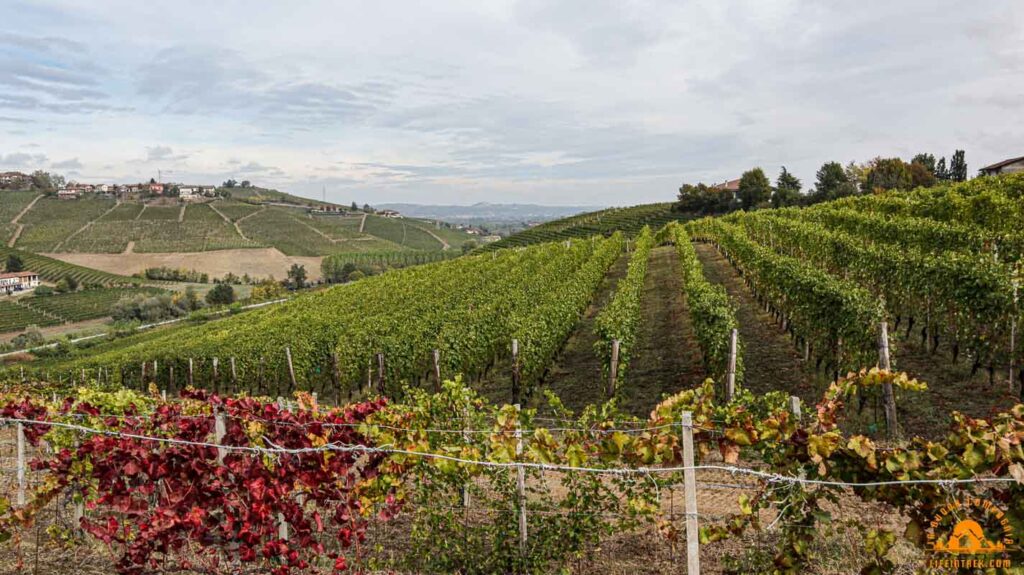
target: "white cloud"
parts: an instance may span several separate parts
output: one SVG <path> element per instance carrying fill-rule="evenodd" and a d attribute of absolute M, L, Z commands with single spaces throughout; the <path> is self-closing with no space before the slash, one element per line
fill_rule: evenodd
<path fill-rule="evenodd" d="M 1024 152 L 1024 122 L 1013 122 L 1013 95 L 1024 92 L 1024 5 L 1006 0 L 981 3 L 966 10 L 953 0 L 863 3 L 856 8 L 806 0 L 740 1 L 595 0 L 404 3 L 314 1 L 285 4 L 221 3 L 216 9 L 174 1 L 86 3 L 54 0 L 44 4 L 15 1 L 0 29 L 0 127 L 7 127 L 3 142 L 16 155 L 30 142 L 43 142 L 39 157 L 19 160 L 42 165 L 48 157 L 81 159 L 80 179 L 151 178 L 158 169 L 190 181 L 219 181 L 233 176 L 318 196 L 323 185 L 340 200 L 441 202 L 512 201 L 625 204 L 670 199 L 681 181 L 724 180 L 758 164 L 774 175 L 783 164 L 809 184 L 820 163 L 926 151 L 946 156 L 956 147 L 965 148 L 972 167 Z"/>

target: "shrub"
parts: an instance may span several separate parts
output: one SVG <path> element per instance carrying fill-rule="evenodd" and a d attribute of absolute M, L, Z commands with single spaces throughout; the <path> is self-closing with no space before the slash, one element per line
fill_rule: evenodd
<path fill-rule="evenodd" d="M 225 283 L 217 284 L 217 285 L 206 294 L 206 302 L 212 305 L 224 305 L 233 303 L 235 299 L 235 295 L 233 287 L 229 284 Z"/>

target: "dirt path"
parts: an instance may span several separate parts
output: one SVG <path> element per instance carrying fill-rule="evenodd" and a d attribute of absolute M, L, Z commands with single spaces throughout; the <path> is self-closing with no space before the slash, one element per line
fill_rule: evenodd
<path fill-rule="evenodd" d="M 636 416 L 645 417 L 663 397 L 700 384 L 706 378 L 700 353 L 689 319 L 689 314 L 682 291 L 679 264 L 672 246 L 652 249 L 647 271 L 642 299 L 642 316 L 637 343 L 624 381 L 620 389 L 621 407 Z"/>
<path fill-rule="evenodd" d="M 360 223 L 359 229 L 359 233 L 364 233 L 365 224 L 367 219 L 367 215 L 365 212 L 362 216 Z"/>
<path fill-rule="evenodd" d="M 815 384 L 816 378 L 814 374 L 804 369 L 804 362 L 787 335 L 760 306 L 735 270 L 723 256 L 710 244 L 695 244 L 697 254 L 704 266 L 705 275 L 709 281 L 723 285 L 731 299 L 737 307 L 737 317 L 743 350 L 743 359 L 745 367 L 744 385 L 756 394 L 780 390 L 799 396 L 805 405 L 813 405 L 819 400 L 823 387 Z"/>
<path fill-rule="evenodd" d="M 143 203 L 142 208 L 139 212 L 135 217 L 134 220 L 140 220 L 142 215 L 145 211 L 147 207 L 147 204 Z"/>
<path fill-rule="evenodd" d="M 240 218 L 234 222 L 234 226 L 237 232 L 243 239 L 247 241 L 251 241 L 243 232 L 240 226 L 241 222 L 249 218 L 261 213 L 267 209 L 265 205 L 258 210 Z"/>
<path fill-rule="evenodd" d="M 184 221 L 186 210 L 188 206 L 188 204 L 183 204 L 180 209 L 177 221 L 180 223 Z"/>
<path fill-rule="evenodd" d="M 127 243 L 125 250 L 124 249 L 123 255 L 129 255 L 133 253 L 134 253 L 135 242 L 136 241 L 132 240 Z"/>
<path fill-rule="evenodd" d="M 446 250 L 450 249 L 450 245 L 441 237 L 436 234 L 427 227 L 423 227 L 419 229 L 421 229 L 430 235 L 440 243 L 442 244 L 442 251 L 446 251 Z"/>
<path fill-rule="evenodd" d="M 7 246 L 13 248 L 23 231 L 24 225 L 18 223 L 21 217 L 22 217 L 45 195 L 39 194 L 23 209 L 11 220 L 11 224 L 18 225 L 8 242 Z"/>
<path fill-rule="evenodd" d="M 11 248 L 15 247 L 15 245 L 21 234 L 24 228 L 24 224 L 17 224 L 17 227 L 8 242 L 7 246 Z"/>
<path fill-rule="evenodd" d="M 615 287 L 620 279 L 625 276 L 628 262 L 628 256 L 623 255 L 611 268 L 599 287 L 591 303 L 584 313 L 579 324 L 556 359 L 544 383 L 544 387 L 551 390 L 559 396 L 567 407 L 575 412 L 579 412 L 589 404 L 604 402 L 606 385 L 602 371 L 602 362 L 593 348 L 598 339 L 594 329 L 595 318 L 610 300 Z M 534 395 L 541 398 L 542 394 L 538 393 Z"/>
<path fill-rule="evenodd" d="M 18 224 L 20 218 L 24 216 L 45 194 L 39 194 L 22 210 L 11 220 L 10 224 Z"/>

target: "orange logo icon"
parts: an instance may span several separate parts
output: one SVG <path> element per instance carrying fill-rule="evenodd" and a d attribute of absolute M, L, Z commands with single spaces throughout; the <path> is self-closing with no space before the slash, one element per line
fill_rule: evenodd
<path fill-rule="evenodd" d="M 935 551 L 964 554 L 989 553 L 997 553 L 1005 551 L 1005 545 L 1000 542 L 994 543 L 985 538 L 983 529 L 979 523 L 970 519 L 964 519 L 955 525 L 951 535 L 947 542 L 936 540 L 932 546 Z"/>

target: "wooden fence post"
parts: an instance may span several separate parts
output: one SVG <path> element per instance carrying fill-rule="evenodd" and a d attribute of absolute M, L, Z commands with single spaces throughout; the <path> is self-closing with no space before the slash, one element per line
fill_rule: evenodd
<path fill-rule="evenodd" d="M 194 387 L 194 365 L 193 358 L 189 357 L 188 360 L 188 387 Z"/>
<path fill-rule="evenodd" d="M 527 543 L 528 539 L 526 505 L 525 478 L 525 470 L 520 462 L 516 468 L 516 482 L 518 510 L 519 544 L 521 556 L 525 561 L 527 554 Z M 515 404 L 517 417 L 515 434 L 516 442 L 516 460 L 519 462 L 523 452 L 523 439 L 521 425 L 521 410 L 519 404 Z"/>
<path fill-rule="evenodd" d="M 297 386 L 296 378 L 293 365 L 292 356 L 290 349 L 290 346 L 286 346 L 285 351 L 287 363 L 291 385 L 294 390 Z"/>
<path fill-rule="evenodd" d="M 612 343 L 611 355 L 609 367 L 609 378 L 607 396 L 609 399 L 614 397 L 617 385 L 619 363 L 620 347 L 620 341 L 617 339 L 613 339 L 611 343 Z"/>
<path fill-rule="evenodd" d="M 726 403 L 732 402 L 735 393 L 736 368 L 737 360 L 738 329 L 731 329 L 730 340 L 730 350 L 726 388 Z"/>
<path fill-rule="evenodd" d="M 682 415 L 682 425 L 684 480 L 684 493 L 686 520 L 687 575 L 699 575 L 700 571 L 699 562 L 699 536 L 697 511 L 695 458 L 694 454 L 692 413 L 686 410 Z"/>
<path fill-rule="evenodd" d="M 790 408 L 791 412 L 797 421 L 801 420 L 801 399 L 797 396 L 790 396 Z"/>
<path fill-rule="evenodd" d="M 883 384 L 883 391 L 884 407 L 887 430 L 887 436 L 891 439 L 895 438 L 897 431 L 897 414 L 892 383 L 886 380 Z M 891 369 L 887 322 L 884 321 L 880 323 L 879 338 L 879 365 L 880 369 L 888 371 Z"/>
<path fill-rule="evenodd" d="M 341 381 L 339 359 L 336 351 L 332 351 L 330 355 L 331 363 L 331 377 L 332 387 L 334 388 L 336 401 L 339 406 L 342 402 Z"/>
<path fill-rule="evenodd" d="M 440 367 L 440 353 L 439 349 L 434 349 L 432 352 L 433 365 L 435 380 L 435 392 L 440 392 L 442 385 Z"/>
<path fill-rule="evenodd" d="M 25 443 L 24 427 L 23 423 L 19 422 L 16 425 L 16 447 L 17 469 L 16 473 L 17 485 L 17 492 L 16 501 L 17 505 L 22 506 L 26 505 L 26 489 L 27 485 L 26 470 Z"/>
<path fill-rule="evenodd" d="M 513 339 L 511 343 L 512 359 L 512 403 L 518 405 L 521 399 L 521 377 L 519 361 L 519 344 L 518 339 Z"/>
<path fill-rule="evenodd" d="M 218 376 L 218 365 L 219 361 L 217 357 L 212 358 L 212 376 L 215 383 Z"/>
<path fill-rule="evenodd" d="M 1009 349 L 1008 382 L 1008 390 L 1011 394 L 1014 390 L 1016 345 L 1017 333 L 1018 290 L 1018 282 L 1015 278 L 1013 282 L 1014 315 L 1011 319 L 1011 331 Z M 1021 394 L 1024 395 L 1024 390 Z"/>
<path fill-rule="evenodd" d="M 378 385 L 378 391 L 381 395 L 385 395 L 385 361 L 383 353 L 377 353 L 378 379 L 377 383 Z"/>
<path fill-rule="evenodd" d="M 233 385 L 237 385 L 237 375 L 235 358 L 233 355 L 230 359 L 230 364 L 231 376 Z M 232 391 L 234 392 L 238 391 L 233 389 Z"/>
<path fill-rule="evenodd" d="M 215 410 L 214 413 L 215 439 L 215 443 L 220 445 L 226 435 L 226 415 L 219 410 Z M 223 448 L 218 448 L 217 460 L 219 464 L 223 464 L 227 450 Z"/>

